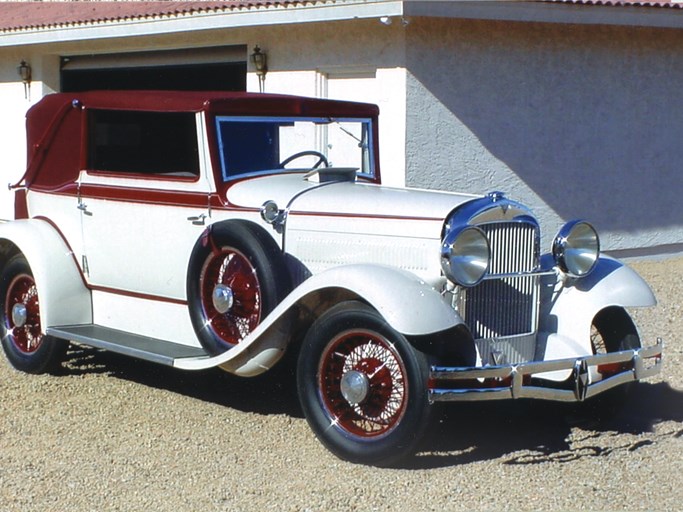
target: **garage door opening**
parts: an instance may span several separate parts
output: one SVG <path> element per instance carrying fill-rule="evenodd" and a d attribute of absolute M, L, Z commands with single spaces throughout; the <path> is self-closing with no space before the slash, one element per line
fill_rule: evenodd
<path fill-rule="evenodd" d="M 61 57 L 61 92 L 80 92 L 90 90 L 203 90 L 246 91 L 247 60 L 247 46 L 232 46 L 228 47 L 172 51 L 146 52 L 84 56 L 75 56 Z"/>

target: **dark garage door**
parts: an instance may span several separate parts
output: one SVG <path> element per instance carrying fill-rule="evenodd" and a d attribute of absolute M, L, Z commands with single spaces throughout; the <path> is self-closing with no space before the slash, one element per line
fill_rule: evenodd
<path fill-rule="evenodd" d="M 127 89 L 150 90 L 211 90 L 246 91 L 246 46 L 225 47 L 194 50 L 169 51 L 63 57 L 61 68 L 61 91 L 66 92 L 76 92 L 88 90 L 116 90 Z"/>

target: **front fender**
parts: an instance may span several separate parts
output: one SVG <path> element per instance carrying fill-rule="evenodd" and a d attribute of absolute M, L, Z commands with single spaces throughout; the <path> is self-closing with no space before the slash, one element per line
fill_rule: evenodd
<path fill-rule="evenodd" d="M 91 295 L 84 283 L 72 251 L 55 228 L 46 221 L 38 219 L 18 220 L 0 224 L 0 245 L 8 246 L 11 242 L 25 256 L 32 271 L 40 300 L 41 326 L 43 333 L 48 326 L 92 323 L 92 314 Z"/>
<path fill-rule="evenodd" d="M 346 290 L 348 294 L 364 300 L 377 310 L 394 329 L 408 336 L 420 336 L 444 331 L 464 323 L 462 319 L 448 304 L 436 290 L 409 272 L 386 266 L 360 264 L 335 267 L 312 276 L 291 292 L 270 314 L 262 323 L 234 348 L 215 357 L 183 360 L 177 362 L 175 366 L 186 369 L 202 369 L 220 365 L 225 370 L 244 376 L 252 376 L 267 371 L 281 356 L 289 340 L 285 331 L 287 314 L 298 305 L 304 303 L 308 298 L 326 290 Z"/>
<path fill-rule="evenodd" d="M 356 264 L 336 267 L 314 275 L 299 286 L 293 293 L 300 298 L 326 288 L 334 288 L 347 290 L 367 302 L 380 313 L 394 329 L 405 335 L 412 336 L 426 335 L 444 331 L 463 323 L 462 319 L 444 299 L 439 292 L 412 273 L 392 267 L 374 264 Z"/>
<path fill-rule="evenodd" d="M 597 313 L 607 307 L 615 306 L 624 308 L 652 306 L 656 304 L 655 296 L 649 286 L 636 272 L 615 259 L 603 256 L 591 274 L 585 278 L 547 283 L 546 287 L 552 287 L 552 299 L 547 302 L 552 307 L 546 312 L 541 314 L 539 330 L 549 335 L 544 360 L 568 357 L 592 355 L 590 333 L 592 322 Z"/>

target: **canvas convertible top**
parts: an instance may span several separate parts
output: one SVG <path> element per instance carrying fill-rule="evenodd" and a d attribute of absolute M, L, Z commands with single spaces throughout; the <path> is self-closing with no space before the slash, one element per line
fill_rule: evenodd
<path fill-rule="evenodd" d="M 84 125 L 82 113 L 90 109 L 165 112 L 205 112 L 217 114 L 248 116 L 356 117 L 377 119 L 380 110 L 375 105 L 325 99 L 254 93 L 217 91 L 213 92 L 195 91 L 93 91 L 80 93 L 59 93 L 47 96 L 27 112 L 27 170 L 17 185 L 53 189 L 74 180 L 83 163 L 82 146 Z"/>

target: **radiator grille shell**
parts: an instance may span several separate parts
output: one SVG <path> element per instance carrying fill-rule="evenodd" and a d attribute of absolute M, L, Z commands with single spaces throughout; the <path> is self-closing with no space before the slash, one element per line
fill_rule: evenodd
<path fill-rule="evenodd" d="M 487 235 L 491 248 L 491 262 L 487 278 L 478 285 L 464 291 L 462 306 L 465 321 L 470 328 L 475 339 L 494 339 L 528 335 L 535 332 L 537 328 L 539 280 L 538 276 L 529 274 L 537 270 L 539 263 L 539 230 L 536 223 L 528 221 L 486 223 L 478 225 Z M 524 360 L 533 359 L 533 346 L 525 351 L 531 353 L 520 357 Z"/>

